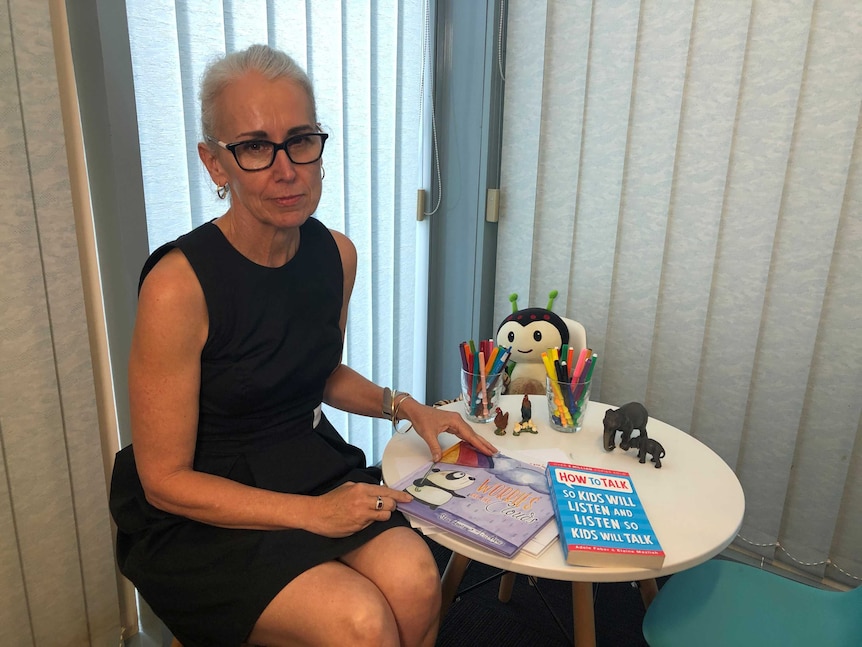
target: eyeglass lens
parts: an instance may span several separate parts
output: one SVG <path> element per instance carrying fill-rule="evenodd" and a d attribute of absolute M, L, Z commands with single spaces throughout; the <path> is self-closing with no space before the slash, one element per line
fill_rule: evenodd
<path fill-rule="evenodd" d="M 321 133 L 311 133 L 293 136 L 281 144 L 277 144 L 264 140 L 252 140 L 231 145 L 233 152 L 240 167 L 246 170 L 260 170 L 266 168 L 272 164 L 279 149 L 284 149 L 290 161 L 296 164 L 306 164 L 315 162 L 321 157 L 325 138 Z"/>

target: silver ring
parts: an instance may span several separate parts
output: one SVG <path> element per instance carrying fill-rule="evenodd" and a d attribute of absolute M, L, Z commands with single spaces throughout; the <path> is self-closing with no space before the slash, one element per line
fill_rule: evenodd
<path fill-rule="evenodd" d="M 375 510 L 379 511 L 383 509 L 384 502 L 381 496 L 377 496 L 376 504 L 375 506 Z"/>

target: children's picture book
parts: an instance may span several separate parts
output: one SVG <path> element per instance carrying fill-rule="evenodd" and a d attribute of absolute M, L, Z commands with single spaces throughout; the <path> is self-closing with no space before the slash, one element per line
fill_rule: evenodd
<path fill-rule="evenodd" d="M 480 453 L 467 443 L 459 442 L 444 452 L 439 462 L 425 464 L 392 487 L 409 492 L 414 497 L 410 503 L 398 503 L 398 509 L 419 520 L 451 532 L 507 557 L 514 555 L 554 518 L 554 513 L 547 481 L 543 469 L 520 460 L 500 454 L 489 456 Z"/>
<path fill-rule="evenodd" d="M 568 564 L 582 566 L 608 566 L 657 568 L 662 565 L 665 555 L 628 473 L 624 472 L 562 463 L 550 462 L 545 470 L 553 501 L 564 557 Z"/>

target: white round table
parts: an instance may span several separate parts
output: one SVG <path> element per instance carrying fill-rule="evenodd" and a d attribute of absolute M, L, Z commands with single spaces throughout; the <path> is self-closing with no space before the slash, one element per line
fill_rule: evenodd
<path fill-rule="evenodd" d="M 595 402 L 589 402 L 582 430 L 573 434 L 557 432 L 549 426 L 547 406 L 544 396 L 530 396 L 533 420 L 540 433 L 513 436 L 511 426 L 520 419 L 522 395 L 503 395 L 499 407 L 509 414 L 510 427 L 505 436 L 495 436 L 493 423 L 470 423 L 478 433 L 492 442 L 502 453 L 517 455 L 518 450 L 537 454 L 546 449 L 552 460 L 557 460 L 561 449 L 570 463 L 624 471 L 630 474 L 658 539 L 666 555 L 663 565 L 658 569 L 570 566 L 564 560 L 558 539 L 537 558 L 520 552 L 509 559 L 445 531 L 431 535 L 432 540 L 454 552 L 443 579 L 444 609 L 448 609 L 469 561 L 474 560 L 506 571 L 539 577 L 573 582 L 576 646 L 583 647 L 596 645 L 592 605 L 592 582 L 644 581 L 650 583 L 642 593 L 647 605 L 655 594 L 655 578 L 693 567 L 720 553 L 735 537 L 741 525 L 744 512 L 744 494 L 736 475 L 718 455 L 701 442 L 675 427 L 650 417 L 647 426 L 649 437 L 658 440 L 667 450 L 660 469 L 649 462 L 639 464 L 636 450 L 622 451 L 619 447 L 609 452 L 603 449 L 603 418 L 606 410 L 616 406 Z M 382 464 L 384 480 L 390 486 L 431 460 L 427 445 L 414 433 L 393 436 L 385 448 Z M 459 440 L 452 435 L 441 435 L 440 440 L 444 449 Z M 463 402 L 457 401 L 443 407 L 463 413 Z"/>

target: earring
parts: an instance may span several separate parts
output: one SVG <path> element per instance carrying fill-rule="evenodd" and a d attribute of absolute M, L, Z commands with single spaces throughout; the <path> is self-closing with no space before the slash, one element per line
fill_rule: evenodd
<path fill-rule="evenodd" d="M 325 169 L 323 165 L 321 163 L 321 180 L 325 178 Z"/>
<path fill-rule="evenodd" d="M 216 191 L 217 195 L 221 200 L 225 199 L 229 191 L 229 186 L 226 182 L 224 185 L 218 186 Z"/>

